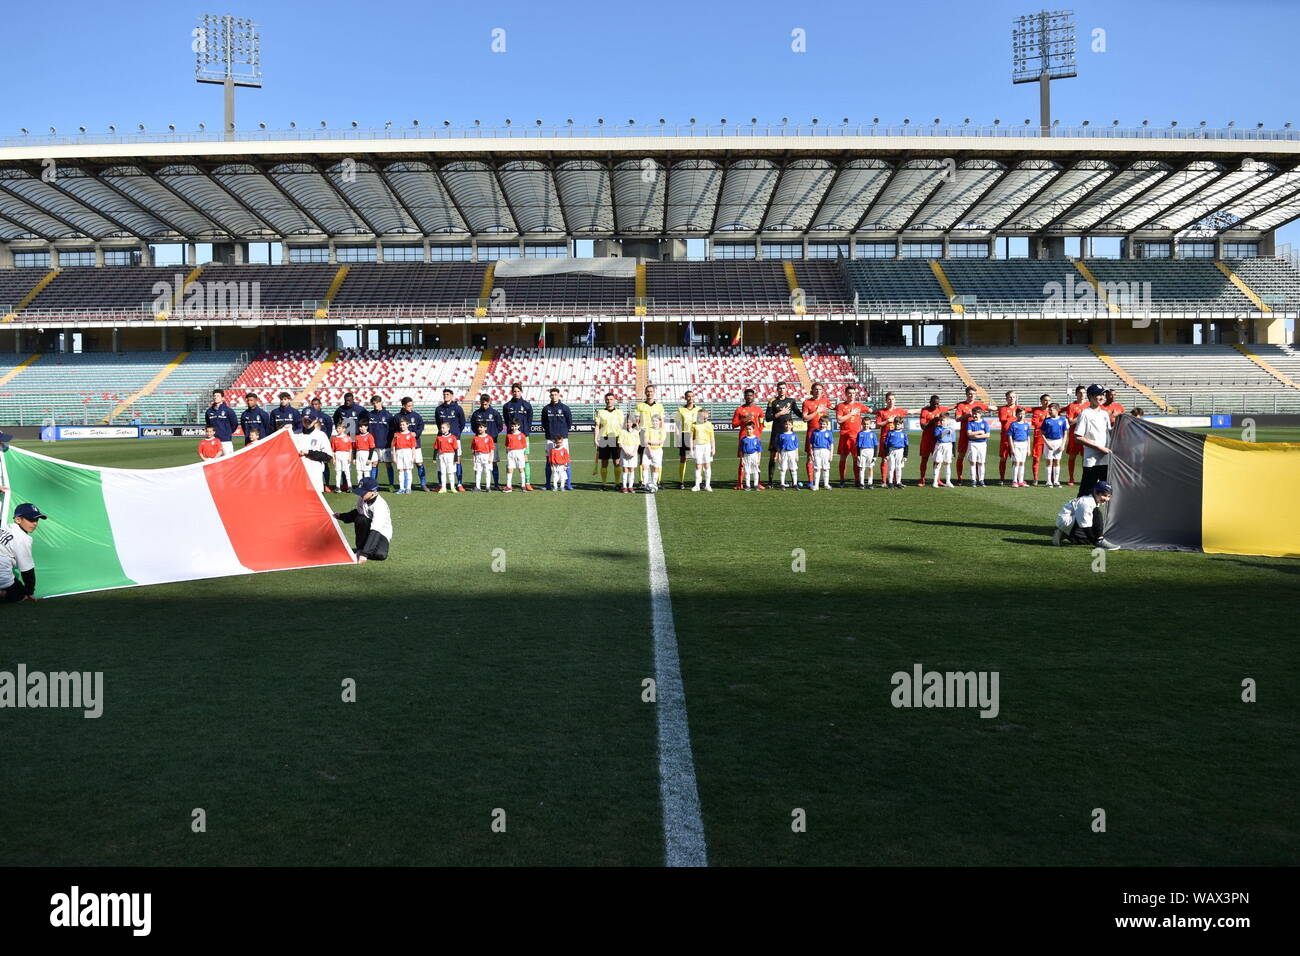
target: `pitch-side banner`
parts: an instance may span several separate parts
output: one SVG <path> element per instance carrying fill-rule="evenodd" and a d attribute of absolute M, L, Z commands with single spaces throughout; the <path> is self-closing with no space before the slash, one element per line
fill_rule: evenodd
<path fill-rule="evenodd" d="M 140 470 L 100 468 L 58 460 L 11 446 L 3 455 L 8 488 L 2 514 L 9 521 L 17 504 L 32 501 L 48 516 L 32 536 L 39 598 L 101 590 L 270 571 L 355 563 L 355 558 L 327 504 L 308 476 L 292 438 L 286 430 L 226 458 L 172 468 Z"/>
<path fill-rule="evenodd" d="M 1300 443 L 1255 443 L 1181 431 L 1124 415 L 1118 417 L 1112 439 L 1112 459 L 1108 474 L 1115 490 L 1106 521 L 1106 537 L 1127 549 L 1182 550 L 1300 558 L 1300 510 L 1295 507 L 1295 493 L 1300 486 Z"/>

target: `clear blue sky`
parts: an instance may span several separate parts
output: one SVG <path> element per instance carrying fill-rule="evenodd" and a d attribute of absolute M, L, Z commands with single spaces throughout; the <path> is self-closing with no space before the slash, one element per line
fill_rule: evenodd
<path fill-rule="evenodd" d="M 437 4 L 422 0 L 294 3 L 245 0 L 227 6 L 139 0 L 123 5 L 67 0 L 57 5 L 11 4 L 5 14 L 6 90 L 0 105 L 0 136 L 31 130 L 146 126 L 152 130 L 221 124 L 220 88 L 194 83 L 190 33 L 202 11 L 251 16 L 262 26 L 265 89 L 239 91 L 239 125 L 359 125 L 438 124 L 564 122 L 685 120 L 806 120 L 958 121 L 1018 123 L 1037 114 L 1036 89 L 1009 83 L 1011 18 L 1043 7 L 1027 2 L 786 2 L 722 0 L 609 2 Z M 1080 38 L 1080 77 L 1054 84 L 1054 114 L 1067 126 L 1080 121 L 1193 125 L 1203 119 L 1211 125 L 1300 122 L 1294 47 L 1300 32 L 1300 3 L 1295 0 L 1128 0 L 1074 5 Z M 806 31 L 807 53 L 791 52 L 791 31 Z M 492 29 L 506 30 L 506 53 L 490 50 Z M 1105 30 L 1106 52 L 1090 52 L 1092 30 Z M 1279 240 L 1300 243 L 1300 223 L 1281 232 Z"/>

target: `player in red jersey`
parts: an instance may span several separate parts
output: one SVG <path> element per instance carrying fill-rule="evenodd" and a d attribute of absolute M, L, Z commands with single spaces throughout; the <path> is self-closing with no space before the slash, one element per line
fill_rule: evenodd
<path fill-rule="evenodd" d="M 957 465 L 957 482 L 961 482 L 967 457 L 969 438 L 967 426 L 971 419 L 973 410 L 978 409 L 986 413 L 990 410 L 987 403 L 976 398 L 977 389 L 973 386 L 966 386 L 964 399 L 956 404 L 953 409 L 954 416 L 959 423 L 958 454 Z"/>
<path fill-rule="evenodd" d="M 1047 418 L 1052 400 L 1049 394 L 1045 393 L 1040 396 L 1040 406 L 1033 409 L 1030 414 L 1030 423 L 1033 429 L 1033 436 L 1031 450 L 1034 484 L 1038 486 L 1039 466 L 1040 458 L 1046 451 L 1045 440 L 1040 431 L 1041 422 Z"/>
<path fill-rule="evenodd" d="M 1104 394 L 1103 407 L 1109 414 L 1113 426 L 1116 418 L 1120 415 L 1124 414 L 1126 410 L 1124 406 L 1116 400 L 1116 392 L 1112 389 L 1107 389 Z"/>
<path fill-rule="evenodd" d="M 221 441 L 215 437 L 215 429 L 208 425 L 205 429 L 205 436 L 198 445 L 198 453 L 201 459 L 206 460 L 222 457 L 223 450 Z"/>
<path fill-rule="evenodd" d="M 732 425 L 739 432 L 743 434 L 745 424 L 754 424 L 754 436 L 761 438 L 765 420 L 765 409 L 756 403 L 755 399 L 756 393 L 752 387 L 744 390 L 744 403 L 736 409 L 733 415 Z M 743 461 L 738 461 L 738 472 L 735 490 L 741 490 L 743 475 Z M 742 458 L 738 441 L 737 448 L 737 456 L 738 460 Z M 761 483 L 756 486 L 761 490 L 765 488 Z M 650 423 L 642 423 L 642 427 L 648 427 Z"/>
<path fill-rule="evenodd" d="M 888 434 L 896 427 L 895 419 L 908 415 L 907 410 L 895 406 L 895 396 L 893 392 L 886 392 L 884 405 L 877 409 L 875 413 L 876 421 L 879 433 L 878 446 L 880 451 L 882 482 L 887 488 L 890 481 L 888 467 L 888 455 L 884 453 Z M 894 484 L 898 487 L 902 487 L 901 479 Z"/>
<path fill-rule="evenodd" d="M 997 412 L 1001 430 L 999 457 L 999 468 L 1001 485 L 1005 485 L 1005 473 L 1007 465 L 1007 460 L 1011 453 L 1010 435 L 1008 430 L 1010 425 L 1016 418 L 1016 410 L 1023 408 L 1017 404 L 1017 393 L 1013 391 L 1005 392 L 1006 404 L 998 407 Z"/>
<path fill-rule="evenodd" d="M 1074 391 L 1074 401 L 1067 405 L 1063 411 L 1069 426 L 1067 434 L 1066 450 L 1068 458 L 1068 486 L 1075 485 L 1074 476 L 1076 458 L 1084 452 L 1084 447 L 1077 439 L 1074 434 L 1074 427 L 1081 411 L 1090 405 L 1085 396 L 1085 389 L 1084 385 L 1077 385 Z"/>
<path fill-rule="evenodd" d="M 810 486 L 813 478 L 813 466 L 811 450 L 812 433 L 818 429 L 821 412 L 829 409 L 831 404 L 830 399 L 822 383 L 813 383 L 811 387 L 811 397 L 802 402 L 801 417 L 807 424 L 805 443 L 805 458 L 808 482 Z"/>
<path fill-rule="evenodd" d="M 926 473 L 928 460 L 932 453 L 935 440 L 932 430 L 929 426 L 933 423 L 937 423 L 944 413 L 950 411 L 949 407 L 940 405 L 938 395 L 931 395 L 928 404 L 919 411 L 919 423 L 921 427 L 920 454 L 920 486 L 924 487 L 926 483 Z"/>
<path fill-rule="evenodd" d="M 857 455 L 857 437 L 863 426 L 863 416 L 869 414 L 867 406 L 857 400 L 857 385 L 849 384 L 845 389 L 845 401 L 835 407 L 835 420 L 839 423 L 840 431 L 837 448 L 839 459 L 839 476 L 840 488 L 844 487 L 846 458 L 853 460 L 855 485 L 862 477 L 858 474 Z"/>

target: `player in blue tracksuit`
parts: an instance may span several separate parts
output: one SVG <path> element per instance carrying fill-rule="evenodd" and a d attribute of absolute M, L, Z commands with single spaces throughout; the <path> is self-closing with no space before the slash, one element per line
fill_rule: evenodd
<path fill-rule="evenodd" d="M 903 425 L 897 425 L 888 432 L 885 441 L 886 451 L 889 458 L 887 487 L 903 488 L 902 476 L 909 448 L 909 440 L 907 428 Z"/>
<path fill-rule="evenodd" d="M 248 445 L 250 441 L 250 431 L 257 430 L 261 438 L 268 437 L 275 429 L 270 415 L 265 409 L 261 407 L 259 398 L 254 392 L 250 392 L 245 395 L 246 409 L 239 415 L 240 426 L 244 434 L 244 446 Z"/>
<path fill-rule="evenodd" d="M 386 462 L 387 468 L 388 486 L 390 490 L 396 488 L 391 449 L 391 437 L 396 428 L 395 416 L 385 409 L 382 398 L 376 394 L 371 400 L 372 408 L 368 415 L 369 432 L 375 439 L 375 463 L 371 470 L 371 477 L 378 481 L 378 461 Z"/>
<path fill-rule="evenodd" d="M 327 415 L 322 408 L 322 402 L 319 397 L 315 397 L 310 402 L 309 406 L 313 414 L 320 423 L 320 429 L 327 439 L 331 439 L 334 428 L 334 424 L 331 416 Z"/>
<path fill-rule="evenodd" d="M 363 422 L 368 422 L 368 413 L 362 406 L 356 403 L 354 393 L 346 392 L 343 397 L 343 404 L 336 409 L 333 415 L 333 420 L 335 427 L 340 427 L 351 437 L 355 438 L 358 425 Z"/>
<path fill-rule="evenodd" d="M 233 454 L 233 433 L 239 426 L 239 420 L 235 413 L 225 401 L 225 394 L 223 389 L 217 389 L 212 392 L 212 403 L 205 411 L 205 425 L 213 427 L 215 436 L 221 443 L 223 455 Z"/>
<path fill-rule="evenodd" d="M 479 396 L 479 407 L 475 409 L 470 418 L 471 433 L 477 434 L 479 424 L 485 425 L 486 433 L 494 439 L 495 448 L 492 467 L 492 488 L 496 489 L 498 485 L 498 464 L 500 457 L 502 443 L 500 437 L 506 426 L 503 415 L 492 407 L 489 394 L 484 393 Z"/>
<path fill-rule="evenodd" d="M 288 423 L 294 433 L 300 433 L 302 429 L 301 413 L 290 404 L 291 397 L 288 392 L 280 392 L 278 396 L 279 404 L 270 413 L 273 431 L 277 431 Z"/>
<path fill-rule="evenodd" d="M 502 410 L 503 416 L 507 430 L 511 424 L 517 422 L 522 433 L 528 435 L 532 427 L 534 414 L 532 405 L 523 398 L 523 389 L 521 383 L 514 383 L 511 387 L 512 398 L 504 403 Z"/>
<path fill-rule="evenodd" d="M 573 427 L 573 418 L 569 407 L 560 401 L 560 389 L 553 387 L 549 390 L 550 402 L 542 408 L 541 414 L 543 430 L 546 440 L 547 465 L 545 470 L 547 486 L 550 486 L 550 469 L 549 458 L 556 439 L 562 438 L 567 439 Z M 573 490 L 571 480 L 572 468 L 570 468 L 566 477 L 566 490 Z M 648 427 L 648 422 L 642 424 Z"/>
<path fill-rule="evenodd" d="M 423 460 L 421 444 L 425 423 L 419 412 L 415 410 L 413 397 L 403 397 L 401 401 L 401 409 L 397 417 L 398 424 L 403 420 L 407 421 L 408 430 L 416 436 L 415 462 L 422 491 L 428 491 L 425 466 Z"/>
<path fill-rule="evenodd" d="M 450 388 L 443 388 L 443 401 L 434 409 L 434 422 L 435 428 L 440 429 L 443 422 L 447 422 L 450 434 L 456 438 L 457 448 L 455 463 L 456 473 L 456 487 L 458 491 L 464 491 L 463 480 L 463 470 L 460 450 L 460 446 L 466 423 L 466 417 L 460 404 L 453 401 L 454 393 Z"/>

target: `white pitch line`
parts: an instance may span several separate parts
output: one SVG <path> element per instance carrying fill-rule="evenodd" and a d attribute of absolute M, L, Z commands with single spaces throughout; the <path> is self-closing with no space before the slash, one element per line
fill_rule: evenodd
<path fill-rule="evenodd" d="M 660 788 L 663 817 L 666 865 L 672 867 L 707 866 L 707 852 L 700 806 L 667 572 L 654 495 L 645 495 L 656 692 Z"/>

